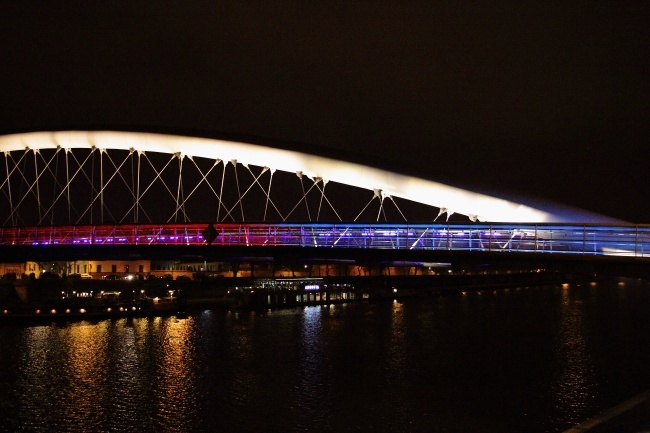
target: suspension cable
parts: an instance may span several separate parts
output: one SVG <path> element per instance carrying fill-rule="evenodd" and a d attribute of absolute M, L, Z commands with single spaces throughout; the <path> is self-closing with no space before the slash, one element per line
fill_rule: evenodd
<path fill-rule="evenodd" d="M 184 205 L 191 198 L 194 193 L 200 186 L 204 181 L 215 195 L 220 202 L 220 199 L 212 186 L 208 181 L 207 177 L 214 168 L 219 163 L 217 162 L 204 174 L 200 168 L 196 163 L 191 156 L 186 157 L 191 161 L 199 172 L 202 178 L 195 186 L 189 194 L 185 196 L 183 201 L 181 205 Z"/>
<path fill-rule="evenodd" d="M 264 212 L 263 221 L 266 221 L 266 218 L 268 206 L 270 198 L 270 193 L 272 184 L 273 176 L 273 171 L 271 171 L 269 179 L 269 183 L 267 192 L 266 193 L 266 200 Z M 268 170 L 268 167 L 265 168 Z"/>
<path fill-rule="evenodd" d="M 233 165 L 235 172 L 235 176 L 236 180 L 237 190 L 239 198 L 238 203 L 240 206 L 241 213 L 242 217 L 242 222 L 246 221 L 245 220 L 244 212 L 243 208 L 242 197 L 240 190 L 240 187 L 238 179 L 237 162 L 234 158 L 231 162 Z"/>
<path fill-rule="evenodd" d="M 217 213 L 217 221 L 220 221 L 220 211 L 222 204 L 223 204 L 224 209 L 227 209 L 224 203 L 222 203 L 223 191 L 225 179 L 226 168 L 227 162 L 223 161 L 222 177 L 221 181 L 219 199 L 219 203 Z"/>
<path fill-rule="evenodd" d="M 354 219 L 353 222 L 356 222 L 358 219 L 363 213 L 367 208 L 374 200 L 377 196 L 373 193 L 373 195 L 372 197 L 364 207 Z"/>
<path fill-rule="evenodd" d="M 269 201 L 280 217 L 284 221 L 287 219 L 283 216 L 281 212 L 277 207 L 274 202 L 270 197 L 270 193 L 272 178 L 273 173 L 274 169 L 271 169 L 271 177 L 269 181 L 269 185 L 268 192 L 266 191 L 258 180 L 261 175 L 269 169 L 268 167 L 263 167 L 263 170 L 257 178 L 250 168 L 246 166 L 249 172 L 254 179 L 253 182 L 257 184 L 266 196 L 267 202 L 267 208 Z M 266 209 L 265 207 L 264 220 L 266 219 Z"/>
<path fill-rule="evenodd" d="M 288 219 L 295 210 L 300 204 L 304 199 L 306 203 L 306 197 L 309 193 L 315 186 L 315 184 L 311 184 L 313 185 L 305 192 L 303 186 L 303 195 L 301 199 L 297 202 L 291 210 L 286 216 L 285 220 Z M 309 213 L 309 209 L 307 205 L 307 208 L 309 220 L 311 223 L 311 217 Z M 301 180 L 301 185 L 302 183 L 302 178 Z"/>
<path fill-rule="evenodd" d="M 397 204 L 394 199 L 391 195 L 388 195 L 388 197 L 393 203 L 402 217 L 403 217 L 405 222 L 408 222 L 407 218 L 405 216 Z"/>
<path fill-rule="evenodd" d="M 240 194 L 240 197 L 237 203 L 236 203 L 229 209 L 227 213 L 224 217 L 223 220 L 229 215 L 230 215 L 234 222 L 234 218 L 231 213 L 237 206 L 238 204 L 241 208 L 242 206 L 243 198 L 245 197 L 255 184 L 261 176 L 264 173 L 260 173 L 253 181 L 249 187 L 247 188 L 243 194 Z M 242 219 L 243 217 L 243 208 L 242 210 Z M 239 189 L 239 184 L 238 186 L 238 191 Z"/>
<path fill-rule="evenodd" d="M 167 191 L 171 195 L 172 199 L 174 196 L 164 180 L 161 175 L 164 171 L 171 163 L 175 157 L 173 154 L 170 158 L 160 171 L 158 171 L 149 158 L 145 152 L 142 152 L 142 155 L 144 155 L 145 159 L 149 164 L 156 174 L 149 184 L 145 189 L 140 196 L 140 200 L 145 195 L 158 179 L 159 179 Z M 131 212 L 132 208 L 129 208 L 124 215 L 120 221 L 121 222 Z M 152 221 L 147 213 L 144 208 L 142 210 L 144 214 L 151 223 Z"/>
<path fill-rule="evenodd" d="M 60 145 L 54 155 L 56 157 L 55 170 L 54 176 L 52 200 L 53 200 L 56 195 L 56 187 L 58 183 L 58 174 L 59 158 L 58 154 L 59 154 Z M 54 224 L 54 212 L 52 212 L 51 215 L 50 221 L 50 225 L 53 226 Z"/>
<path fill-rule="evenodd" d="M 39 220 L 40 222 L 42 218 L 41 207 L 40 190 L 39 183 L 40 175 L 38 171 L 37 154 L 38 153 L 39 153 L 38 149 L 34 149 L 33 153 L 34 157 L 34 164 L 36 177 L 35 181 L 36 185 L 37 203 L 38 210 L 39 214 Z"/>
<path fill-rule="evenodd" d="M 303 181 L 302 172 L 298 172 L 295 174 L 297 174 L 300 180 L 303 196 L 301 200 L 304 199 L 307 213 L 308 217 L 308 219 L 311 223 L 311 218 L 308 201 L 307 202 L 306 196 L 308 192 L 312 189 L 314 185 L 312 185 L 307 192 L 306 194 Z"/>
<path fill-rule="evenodd" d="M 321 199 L 321 201 L 324 197 L 324 199 L 328 204 L 339 220 L 339 221 L 343 221 L 341 217 L 339 215 L 335 208 L 332 204 L 327 197 L 324 192 L 324 187 L 321 191 L 322 194 Z M 320 188 L 317 184 L 316 186 L 320 191 Z M 320 212 L 320 207 L 319 209 L 319 214 Z"/>

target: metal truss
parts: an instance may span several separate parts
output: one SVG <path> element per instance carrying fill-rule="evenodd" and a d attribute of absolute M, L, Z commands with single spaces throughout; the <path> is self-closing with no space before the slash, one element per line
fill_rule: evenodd
<path fill-rule="evenodd" d="M 22 151 L 5 151 L 2 158 L 4 177 L 0 181 L 0 216 L 2 227 L 21 226 L 148 223 L 245 222 L 408 222 L 404 207 L 410 207 L 408 200 L 396 199 L 379 189 L 367 190 L 316 177 L 310 177 L 299 171 L 292 173 L 265 166 L 261 167 L 241 163 L 234 159 L 227 161 L 197 157 L 179 152 L 171 154 L 141 151 L 133 148 L 126 150 L 100 148 L 93 146 L 88 149 L 56 147 L 49 149 L 31 149 L 27 147 Z M 419 205 L 419 214 L 411 219 L 432 221 L 445 213 L 443 209 Z"/>

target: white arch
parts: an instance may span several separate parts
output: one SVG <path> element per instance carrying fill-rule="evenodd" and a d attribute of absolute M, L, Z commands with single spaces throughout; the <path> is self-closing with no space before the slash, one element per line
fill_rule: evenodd
<path fill-rule="evenodd" d="M 134 150 L 148 152 L 177 153 L 226 161 L 236 160 L 241 163 L 292 172 L 300 172 L 312 178 L 319 177 L 327 180 L 371 190 L 381 190 L 383 194 L 446 209 L 450 212 L 467 215 L 480 221 L 525 222 L 535 223 L 552 222 L 614 222 L 614 219 L 585 211 L 556 205 L 533 206 L 458 188 L 425 179 L 408 176 L 344 161 L 252 144 L 214 139 L 159 134 L 110 131 L 58 131 L 54 132 L 33 132 L 0 136 L 0 151 L 7 152 L 24 150 L 27 146 L 31 149 L 64 148 L 88 148 Z"/>

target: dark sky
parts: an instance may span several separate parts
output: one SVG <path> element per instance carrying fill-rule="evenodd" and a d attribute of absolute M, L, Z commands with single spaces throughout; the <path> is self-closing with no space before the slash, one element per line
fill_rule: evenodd
<path fill-rule="evenodd" d="M 143 1 L 106 2 L 100 9 L 85 1 L 32 2 L 0 0 L 0 132 L 69 128 L 106 128 L 195 132 L 202 135 L 238 135 L 303 144 L 306 151 L 317 148 L 352 151 L 357 161 L 382 159 L 436 180 L 485 189 L 543 197 L 633 222 L 650 223 L 650 158 L 646 155 L 650 134 L 649 2 L 464 2 L 402 1 L 391 2 Z"/>

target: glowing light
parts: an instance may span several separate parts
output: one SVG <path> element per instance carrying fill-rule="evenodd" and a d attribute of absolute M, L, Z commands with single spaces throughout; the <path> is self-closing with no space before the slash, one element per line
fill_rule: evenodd
<path fill-rule="evenodd" d="M 52 309 L 51 312 L 51 314 L 56 314 L 56 310 L 54 309 Z"/>
<path fill-rule="evenodd" d="M 310 285 L 304 285 L 304 290 L 309 291 L 319 290 L 319 285 L 308 284 Z"/>
<path fill-rule="evenodd" d="M 564 221 L 595 222 L 609 220 L 605 217 L 577 209 L 567 209 L 558 205 L 535 208 L 528 205 L 470 191 L 435 182 L 344 161 L 252 144 L 221 140 L 147 133 L 137 133 L 110 131 L 46 131 L 0 136 L 0 151 L 24 151 L 26 146 L 32 149 L 52 149 L 58 144 L 68 149 L 77 148 L 88 149 L 94 146 L 101 149 L 132 150 L 187 155 L 214 159 L 217 154 L 222 161 L 234 161 L 294 173 L 301 173 L 313 179 L 324 179 L 370 190 L 380 190 L 383 196 L 397 197 L 440 208 L 452 209 L 456 212 L 483 221 L 541 222 Z"/>
<path fill-rule="evenodd" d="M 86 313 L 86 310 L 83 308 L 81 308 L 80 311 L 81 314 Z"/>

